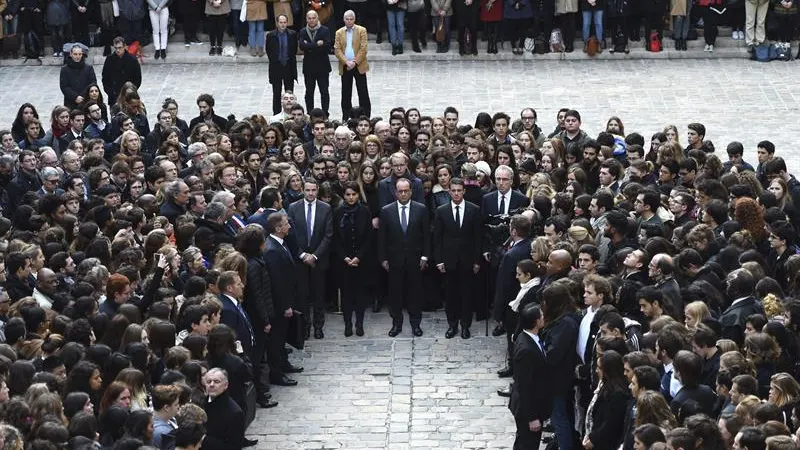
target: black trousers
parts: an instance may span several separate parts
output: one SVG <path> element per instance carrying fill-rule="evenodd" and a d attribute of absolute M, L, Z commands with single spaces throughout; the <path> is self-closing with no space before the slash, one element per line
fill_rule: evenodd
<path fill-rule="evenodd" d="M 88 46 L 89 42 L 88 30 L 90 10 L 88 10 L 84 13 L 77 12 L 73 4 L 71 13 L 73 39 Z"/>
<path fill-rule="evenodd" d="M 364 280 L 364 271 L 362 267 L 352 267 L 343 265 L 340 272 L 342 276 L 342 306 L 344 322 L 351 325 L 354 312 L 357 324 L 363 324 L 365 309 L 368 301 Z"/>
<path fill-rule="evenodd" d="M 458 36 L 459 50 L 462 52 L 470 52 L 477 51 L 477 34 L 478 12 L 477 8 L 471 9 L 465 9 L 458 10 L 458 15 L 456 16 L 457 22 Z M 469 31 L 470 37 L 469 47 L 466 46 L 466 37 L 467 31 Z"/>
<path fill-rule="evenodd" d="M 537 432 L 530 431 L 528 422 L 524 419 L 519 419 L 515 417 L 516 427 L 517 427 L 516 438 L 514 443 L 513 450 L 538 450 L 541 442 L 541 438 L 542 434 L 541 429 Z"/>
<path fill-rule="evenodd" d="M 267 363 L 265 357 L 265 353 L 267 348 L 268 336 L 263 330 L 254 330 L 254 345 L 251 352 L 250 358 L 252 362 L 253 370 L 253 376 L 256 392 L 260 395 L 264 394 L 269 391 L 269 383 L 264 381 L 264 376 L 269 374 L 269 370 L 263 366 Z"/>
<path fill-rule="evenodd" d="M 663 29 L 662 31 L 664 20 L 663 15 L 659 13 L 647 13 L 645 17 L 645 33 L 644 35 L 645 39 L 649 39 L 649 37 L 652 31 L 658 31 L 659 37 L 663 37 Z"/>
<path fill-rule="evenodd" d="M 506 328 L 507 352 L 507 360 L 509 367 L 512 367 L 514 344 L 514 339 L 521 330 L 518 330 L 518 315 L 510 307 L 506 305 L 504 314 L 503 323 L 505 330 Z"/>
<path fill-rule="evenodd" d="M 457 267 L 445 267 L 446 271 L 444 275 L 445 287 L 445 296 L 446 300 L 445 309 L 449 326 L 454 327 L 460 323 L 463 329 L 471 327 L 474 305 L 475 277 L 471 265 L 463 264 Z"/>
<path fill-rule="evenodd" d="M 283 316 L 283 311 L 275 311 L 276 316 L 270 319 L 272 327 L 266 341 L 270 379 L 274 379 L 278 378 L 285 373 L 285 370 L 288 365 L 288 358 L 285 349 L 287 334 L 289 326 L 289 319 Z"/>
<path fill-rule="evenodd" d="M 774 19 L 778 25 L 777 30 L 777 37 L 780 42 L 791 42 L 792 38 L 792 33 L 794 28 L 795 20 L 795 15 L 778 14 L 774 14 Z"/>
<path fill-rule="evenodd" d="M 282 108 L 281 104 L 281 100 L 283 92 L 294 92 L 294 80 L 290 74 L 288 74 L 288 69 L 283 69 L 277 74 L 272 76 L 280 77 L 271 81 L 273 94 L 272 103 L 273 114 L 277 114 L 281 112 Z"/>
<path fill-rule="evenodd" d="M 704 39 L 706 44 L 715 45 L 716 39 L 718 35 L 718 24 L 720 23 L 722 16 L 716 12 L 710 7 L 701 7 L 704 24 Z"/>
<path fill-rule="evenodd" d="M 210 40 L 210 46 L 222 47 L 223 36 L 227 25 L 227 15 L 207 15 L 207 28 Z"/>
<path fill-rule="evenodd" d="M 421 320 L 421 311 L 420 300 L 422 296 L 422 272 L 419 267 L 418 263 L 411 262 L 401 267 L 392 267 L 390 264 L 389 277 L 389 289 L 390 303 L 389 308 L 394 326 L 401 327 L 404 319 L 403 312 L 403 304 L 405 299 L 410 321 L 412 327 L 420 326 Z"/>
<path fill-rule="evenodd" d="M 524 47 L 524 41 L 528 34 L 531 21 L 530 19 L 510 19 L 505 21 L 506 28 L 505 32 L 505 36 L 510 40 L 512 48 Z"/>
<path fill-rule="evenodd" d="M 315 101 L 314 96 L 317 85 L 319 88 L 321 100 L 321 107 L 328 116 L 330 104 L 329 81 L 330 73 L 322 73 L 320 74 L 304 74 L 305 88 L 306 89 L 305 98 L 306 111 L 311 111 L 315 106 Z"/>
<path fill-rule="evenodd" d="M 425 18 L 426 18 L 424 9 L 413 13 L 406 12 L 407 23 L 406 34 L 410 35 L 412 40 L 412 45 L 418 45 L 420 42 L 427 43 L 426 32 L 427 28 L 425 25 Z"/>
<path fill-rule="evenodd" d="M 559 16 L 561 30 L 562 32 L 562 36 L 565 47 L 573 48 L 576 35 L 576 19 L 579 13 L 567 13 Z"/>
<path fill-rule="evenodd" d="M 371 117 L 371 105 L 367 82 L 367 75 L 359 72 L 357 66 L 351 70 L 345 70 L 341 77 L 342 87 L 342 93 L 341 106 L 344 121 L 351 118 L 353 106 L 352 103 L 352 89 L 353 81 L 355 81 L 359 102 L 359 106 L 365 116 Z"/>
<path fill-rule="evenodd" d="M 325 281 L 326 272 L 317 267 L 311 267 L 302 263 L 299 270 L 300 274 L 300 282 L 301 286 L 306 286 L 307 305 L 305 313 L 306 313 L 306 328 L 309 329 L 312 323 L 309 320 L 308 310 L 313 311 L 313 325 L 315 329 L 322 328 L 325 322 L 326 309 L 325 298 Z"/>
<path fill-rule="evenodd" d="M 201 9 L 205 3 L 191 0 L 180 0 L 180 7 L 183 18 L 183 25 L 186 43 L 199 40 L 197 34 L 199 23 L 203 13 Z"/>

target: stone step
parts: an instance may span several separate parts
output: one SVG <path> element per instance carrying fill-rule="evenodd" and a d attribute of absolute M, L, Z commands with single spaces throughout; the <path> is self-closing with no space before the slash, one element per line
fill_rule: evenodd
<path fill-rule="evenodd" d="M 687 42 L 688 51 L 676 51 L 667 31 L 663 43 L 663 51 L 656 53 L 645 50 L 645 39 L 638 42 L 629 42 L 630 53 L 612 53 L 607 49 L 592 58 L 582 52 L 583 43 L 576 40 L 574 52 L 562 54 L 551 53 L 542 55 L 533 55 L 529 53 L 519 56 L 512 54 L 510 45 L 507 41 L 497 54 L 486 53 L 487 42 L 478 40 L 479 55 L 459 56 L 457 42 L 453 41 L 449 53 L 436 53 L 436 43 L 428 41 L 428 48 L 419 53 L 413 53 L 410 42 L 405 43 L 403 55 L 392 56 L 391 45 L 385 41 L 380 44 L 374 42 L 376 36 L 370 35 L 369 61 L 451 61 L 456 60 L 497 61 L 521 59 L 530 60 L 570 60 L 597 59 L 601 60 L 620 59 L 636 60 L 645 59 L 720 59 L 747 58 L 748 54 L 743 40 L 733 40 L 730 36 L 730 28 L 721 28 L 715 47 L 715 51 L 710 53 L 702 51 L 705 44 L 702 38 Z M 247 48 L 243 46 L 235 57 L 208 56 L 208 37 L 202 36 L 204 45 L 183 46 L 183 33 L 176 33 L 170 40 L 167 60 L 153 59 L 153 44 L 143 47 L 143 64 L 205 64 L 222 62 L 255 63 L 267 64 L 267 57 L 251 57 Z M 91 65 L 101 68 L 105 58 L 102 54 L 102 48 L 90 48 L 88 60 Z M 0 60 L 0 66 L 40 65 L 36 60 L 25 61 L 21 58 Z M 49 55 L 41 58 L 42 64 L 52 66 L 61 65 L 63 60 Z M 233 42 L 226 35 L 225 40 L 226 46 L 230 46 Z M 334 71 L 336 59 L 331 54 L 330 58 L 334 65 Z M 611 40 L 606 39 L 610 49 Z M 302 61 L 302 55 L 298 55 L 298 60 Z"/>

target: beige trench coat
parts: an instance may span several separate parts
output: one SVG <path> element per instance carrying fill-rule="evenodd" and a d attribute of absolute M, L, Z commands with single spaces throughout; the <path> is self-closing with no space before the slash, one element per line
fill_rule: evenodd
<path fill-rule="evenodd" d="M 286 15 L 288 19 L 288 25 L 289 27 L 293 26 L 293 21 L 292 6 L 291 0 L 283 0 L 278 2 L 273 2 L 274 14 L 275 18 L 282 14 Z"/>
<path fill-rule="evenodd" d="M 555 14 L 558 15 L 569 13 L 575 13 L 579 11 L 579 4 L 578 0 L 555 0 Z"/>
<path fill-rule="evenodd" d="M 267 4 L 266 0 L 247 0 L 246 3 L 247 8 L 246 19 L 249 21 L 264 21 L 268 19 L 268 13 Z"/>

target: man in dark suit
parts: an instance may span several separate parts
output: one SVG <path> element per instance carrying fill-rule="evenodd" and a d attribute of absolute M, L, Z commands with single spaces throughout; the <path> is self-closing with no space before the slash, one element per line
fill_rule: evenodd
<path fill-rule="evenodd" d="M 306 90 L 305 97 L 306 110 L 310 112 L 314 107 L 314 98 L 315 86 L 319 86 L 322 109 L 327 117 L 329 113 L 330 96 L 329 91 L 329 75 L 331 71 L 331 65 L 329 59 L 329 53 L 332 43 L 332 38 L 329 28 L 320 24 L 317 12 L 310 9 L 306 14 L 307 27 L 302 28 L 299 34 L 299 45 L 304 54 L 303 65 L 303 71 Z"/>
<path fill-rule="evenodd" d="M 266 34 L 266 51 L 269 61 L 269 81 L 273 88 L 273 114 L 279 114 L 282 109 L 281 104 L 282 90 L 293 93 L 294 87 L 294 82 L 297 78 L 297 68 L 296 57 L 298 45 L 296 32 L 288 28 L 288 17 L 282 14 L 277 17 L 277 28 Z"/>
<path fill-rule="evenodd" d="M 511 211 L 528 206 L 531 201 L 525 195 L 516 190 L 512 190 L 512 184 L 514 176 L 513 169 L 504 165 L 500 165 L 495 170 L 495 179 L 497 190 L 484 195 L 481 207 L 481 211 L 485 219 L 489 216 L 501 214 L 507 214 Z"/>
<path fill-rule="evenodd" d="M 304 198 L 291 204 L 288 210 L 289 217 L 298 228 L 295 234 L 297 241 L 298 252 L 295 258 L 300 261 L 299 272 L 300 284 L 304 289 L 300 294 L 305 300 L 298 309 L 306 314 L 309 309 L 309 305 L 313 307 L 314 338 L 321 340 L 324 336 L 323 329 L 326 311 L 325 302 L 325 275 L 329 265 L 329 255 L 333 233 L 332 224 L 332 212 L 329 205 L 317 199 L 318 183 L 313 179 L 307 179 L 304 183 Z M 306 329 L 310 331 L 310 324 L 306 323 Z"/>
<path fill-rule="evenodd" d="M 507 304 L 515 299 L 521 286 L 516 279 L 516 268 L 518 263 L 525 259 L 530 259 L 530 243 L 531 223 L 530 219 L 522 215 L 512 216 L 509 226 L 509 230 L 511 242 L 509 249 L 502 257 L 498 268 L 495 286 L 494 307 L 493 314 L 496 321 L 505 325 L 508 353 L 506 367 L 497 372 L 500 377 L 508 377 L 512 375 L 513 363 L 511 359 L 513 346 L 512 335 L 516 330 L 515 324 L 507 323 L 513 314 Z"/>
<path fill-rule="evenodd" d="M 59 138 L 57 140 L 57 150 L 61 153 L 67 151 L 69 143 L 77 139 L 85 139 L 84 128 L 86 115 L 83 110 L 75 109 L 70 112 L 70 127 L 68 131 Z"/>
<path fill-rule="evenodd" d="M 731 304 L 723 313 L 720 319 L 722 327 L 721 338 L 734 340 L 741 348 L 744 342 L 744 331 L 747 317 L 753 314 L 764 314 L 763 309 L 752 294 L 756 284 L 753 275 L 747 269 L 739 269 L 730 273 L 726 279 L 726 293 Z"/>
<path fill-rule="evenodd" d="M 402 309 L 405 298 L 413 333 L 417 337 L 422 336 L 423 332 L 420 326 L 421 319 L 422 271 L 427 268 L 430 245 L 430 231 L 428 211 L 424 205 L 411 200 L 412 194 L 411 181 L 402 177 L 396 182 L 395 190 L 397 201 L 382 208 L 380 214 L 379 243 L 378 256 L 382 266 L 389 274 L 390 312 L 394 323 L 388 334 L 393 338 L 402 331 L 403 316 Z"/>
<path fill-rule="evenodd" d="M 517 369 L 514 373 L 514 382 L 512 386 L 509 408 L 514 416 L 517 428 L 514 450 L 538 449 L 540 444 L 542 427 L 544 421 L 549 418 L 552 407 L 552 403 L 548 393 L 549 379 L 544 342 L 538 334 L 545 324 L 539 305 L 529 305 L 520 312 L 520 325 L 523 331 L 516 339 L 513 352 L 514 365 Z"/>
<path fill-rule="evenodd" d="M 285 245 L 286 240 L 291 228 L 287 215 L 281 212 L 275 212 L 267 218 L 267 232 L 269 233 L 265 255 L 266 266 L 271 280 L 278 280 L 271 284 L 274 317 L 270 317 L 271 328 L 267 345 L 271 384 L 286 386 L 296 385 L 297 381 L 288 378 L 286 374 L 302 372 L 303 368 L 292 366 L 289 362 L 284 348 L 290 319 L 294 313 L 294 300 L 299 287 L 295 262 L 291 252 Z"/>
<path fill-rule="evenodd" d="M 221 273 L 218 279 L 217 286 L 220 293 L 219 298 L 223 306 L 220 321 L 234 330 L 241 345 L 242 352 L 246 355 L 250 355 L 254 344 L 254 332 L 250 320 L 245 311 L 242 305 L 242 301 L 244 293 L 244 284 L 236 271 L 226 271 Z"/>
<path fill-rule="evenodd" d="M 467 340 L 470 336 L 470 327 L 473 314 L 473 295 L 475 288 L 475 276 L 480 269 L 482 226 L 479 207 L 464 200 L 464 182 L 459 178 L 452 178 L 450 185 L 451 202 L 437 208 L 434 219 L 433 230 L 433 244 L 436 267 L 444 276 L 445 285 L 446 311 L 449 327 L 444 337 L 449 339 L 455 336 L 460 321 L 462 330 L 461 337 Z"/>
<path fill-rule="evenodd" d="M 212 368 L 204 375 L 204 385 L 208 396 L 203 408 L 208 418 L 206 434 L 203 444 L 203 449 L 214 450 L 239 450 L 243 448 L 243 444 L 248 445 L 255 445 L 258 441 L 248 441 L 245 437 L 245 417 L 241 408 L 231 397 L 228 391 L 228 376 L 224 369 Z"/>

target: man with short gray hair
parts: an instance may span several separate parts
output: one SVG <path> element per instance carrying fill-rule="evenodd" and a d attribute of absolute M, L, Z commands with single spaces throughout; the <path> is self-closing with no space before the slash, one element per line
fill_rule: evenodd
<path fill-rule="evenodd" d="M 195 224 L 199 230 L 202 228 L 206 228 L 212 232 L 214 236 L 214 245 L 225 244 L 235 244 L 235 238 L 227 232 L 224 225 L 226 221 L 227 209 L 224 203 L 211 201 L 206 207 L 203 217 L 196 219 Z"/>
<path fill-rule="evenodd" d="M 206 435 L 203 444 L 203 449 L 216 450 L 240 450 L 245 446 L 255 445 L 258 441 L 250 441 L 245 438 L 245 417 L 242 409 L 230 395 L 229 390 L 229 379 L 226 371 L 219 368 L 212 368 L 203 376 L 203 382 L 207 395 L 203 408 L 208 418 Z"/>
<path fill-rule="evenodd" d="M 235 215 L 236 210 L 235 203 L 235 196 L 232 192 L 222 191 L 214 195 L 212 202 L 218 202 L 223 204 L 226 208 L 226 214 L 223 222 L 225 231 L 232 237 L 235 237 L 238 231 L 246 225 L 242 219 Z"/>
<path fill-rule="evenodd" d="M 348 9 L 343 16 L 345 26 L 339 29 L 335 34 L 334 52 L 339 62 L 339 74 L 341 78 L 342 87 L 341 105 L 344 123 L 350 118 L 355 118 L 352 103 L 352 86 L 355 79 L 361 113 L 367 117 L 371 117 L 371 108 L 366 75 L 369 70 L 369 65 L 367 60 L 368 42 L 367 29 L 356 24 L 356 19 L 354 11 Z"/>
<path fill-rule="evenodd" d="M 61 177 L 61 172 L 57 169 L 53 167 L 45 167 L 40 171 L 40 175 L 42 182 L 42 187 L 37 192 L 39 199 L 46 194 L 50 193 L 58 195 L 63 195 L 64 193 L 63 189 L 59 188 Z"/>

